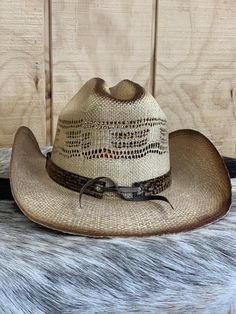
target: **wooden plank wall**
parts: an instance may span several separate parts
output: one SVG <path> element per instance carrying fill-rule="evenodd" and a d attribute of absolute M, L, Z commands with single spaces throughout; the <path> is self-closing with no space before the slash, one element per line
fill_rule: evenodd
<path fill-rule="evenodd" d="M 44 3 L 40 0 L 17 0 L 13 1 L 5 0 L 1 0 L 0 3 L 0 146 L 7 146 L 11 145 L 16 128 L 21 125 L 27 125 L 32 129 L 41 145 L 45 144 L 46 137 L 45 84 L 44 43 Z"/>
<path fill-rule="evenodd" d="M 0 146 L 11 146 L 14 133 L 18 126 L 24 124 L 30 127 L 34 132 L 41 145 L 52 142 L 59 113 L 64 105 L 89 78 L 97 76 L 104 78 L 110 86 L 125 78 L 131 79 L 145 86 L 156 98 L 168 117 L 170 130 L 181 128 L 196 128 L 211 138 L 222 154 L 236 157 L 236 108 L 235 103 L 236 81 L 235 71 L 236 67 L 236 4 L 234 0 L 219 1 L 211 0 L 193 0 L 189 1 L 179 0 L 96 0 L 92 1 L 82 0 L 29 0 L 19 1 L 2 0 L 0 4 L 0 54 Z"/>
<path fill-rule="evenodd" d="M 236 37 L 236 2 L 232 0 L 221 1 L 209 0 L 188 1 L 182 0 L 160 0 L 158 7 L 157 30 L 157 57 L 155 81 L 155 97 L 170 119 L 170 130 L 181 128 L 192 128 L 197 129 L 209 137 L 223 154 L 236 157 Z"/>
<path fill-rule="evenodd" d="M 79 87 L 92 77 L 101 77 L 108 82 L 110 86 L 125 78 L 129 78 L 137 81 L 148 88 L 152 83 L 151 68 L 153 63 L 151 59 L 153 14 L 153 0 L 123 0 L 119 1 L 115 0 L 97 0 L 93 1 L 81 0 L 72 0 L 68 1 L 58 0 L 52 0 L 52 53 L 53 75 L 52 83 L 53 85 L 53 130 L 55 130 L 58 115 L 64 105 L 77 91 Z"/>

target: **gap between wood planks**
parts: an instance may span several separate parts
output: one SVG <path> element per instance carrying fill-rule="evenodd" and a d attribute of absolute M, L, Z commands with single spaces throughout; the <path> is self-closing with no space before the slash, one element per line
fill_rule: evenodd
<path fill-rule="evenodd" d="M 153 0 L 153 8 L 152 6 L 153 14 L 152 35 L 152 41 L 151 54 L 152 52 L 151 59 L 151 68 L 150 66 L 151 71 L 150 75 L 151 85 L 150 87 L 152 95 L 155 97 L 155 86 L 156 68 L 156 62 L 157 44 L 158 20 L 157 22 L 158 14 L 158 0 Z"/>
<path fill-rule="evenodd" d="M 52 88 L 52 70 L 53 72 L 52 62 L 52 14 L 51 16 L 52 10 L 52 5 L 51 0 L 44 0 L 44 22 L 45 20 L 44 27 L 44 49 L 45 71 L 45 94 L 46 116 L 46 145 L 51 145 L 52 141 L 52 95 L 53 97 Z"/>

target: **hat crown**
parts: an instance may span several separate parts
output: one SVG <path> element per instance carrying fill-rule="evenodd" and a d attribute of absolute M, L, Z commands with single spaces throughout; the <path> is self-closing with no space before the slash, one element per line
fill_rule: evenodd
<path fill-rule="evenodd" d="M 69 101 L 60 114 L 58 121 L 56 135 L 52 152 L 52 161 L 62 169 L 90 178 L 101 176 L 109 177 L 121 185 L 130 185 L 135 182 L 143 181 L 158 177 L 168 172 L 170 168 L 167 123 L 165 115 L 152 95 L 144 90 L 140 85 L 129 80 L 123 80 L 113 87 L 109 88 L 104 80 L 98 78 L 94 78 L 85 83 L 75 96 Z"/>

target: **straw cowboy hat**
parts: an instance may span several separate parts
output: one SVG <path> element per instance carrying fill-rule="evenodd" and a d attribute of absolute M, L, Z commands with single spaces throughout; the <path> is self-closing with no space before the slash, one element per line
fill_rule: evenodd
<path fill-rule="evenodd" d="M 45 157 L 40 151 L 38 144 L 32 132 L 27 127 L 19 127 L 14 140 L 10 171 L 11 189 L 16 202 L 26 216 L 33 221 L 46 227 L 68 233 L 100 237 L 157 235 L 187 231 L 216 221 L 227 213 L 231 204 L 231 184 L 227 170 L 217 150 L 205 136 L 195 130 L 185 129 L 168 134 L 166 117 L 153 97 L 139 85 L 129 80 L 124 80 L 109 88 L 104 80 L 97 77 L 86 82 L 60 113 L 52 152 Z"/>

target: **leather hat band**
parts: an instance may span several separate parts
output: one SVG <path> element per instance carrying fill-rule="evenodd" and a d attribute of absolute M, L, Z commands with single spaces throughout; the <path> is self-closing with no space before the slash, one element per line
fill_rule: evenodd
<path fill-rule="evenodd" d="M 137 201 L 150 200 L 155 199 L 164 201 L 170 203 L 164 196 L 156 195 L 163 191 L 170 186 L 171 182 L 171 171 L 169 171 L 165 174 L 159 177 L 144 181 L 136 182 L 131 185 L 133 186 L 118 186 L 111 178 L 105 177 L 98 177 L 94 179 L 82 176 L 65 170 L 58 166 L 52 161 L 51 157 L 51 153 L 47 153 L 46 168 L 48 174 L 54 181 L 63 186 L 71 190 L 75 191 L 80 192 L 80 200 L 83 193 L 99 198 L 102 198 L 104 192 L 115 192 L 124 199 L 131 201 Z M 106 182 L 111 182 L 113 186 L 106 186 Z"/>

